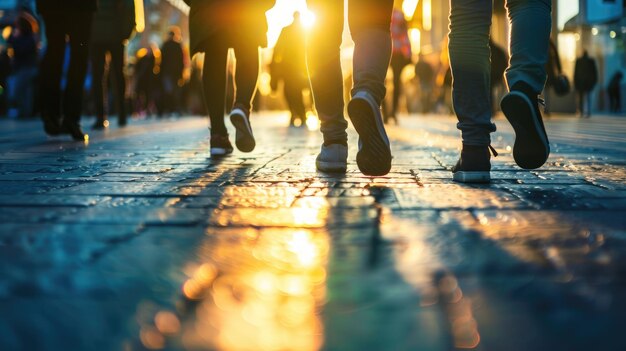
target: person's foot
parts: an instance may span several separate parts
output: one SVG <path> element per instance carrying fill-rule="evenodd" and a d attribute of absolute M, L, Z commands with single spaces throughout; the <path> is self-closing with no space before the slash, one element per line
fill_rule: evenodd
<path fill-rule="evenodd" d="M 361 91 L 354 95 L 348 105 L 348 114 L 359 136 L 359 150 L 357 154 L 357 164 L 361 172 L 366 175 L 373 176 L 381 176 L 390 172 L 392 159 L 389 140 L 385 130 L 380 107 L 369 93 Z"/>
<path fill-rule="evenodd" d="M 491 167 L 490 160 L 490 151 L 492 151 L 495 157 L 498 153 L 490 146 L 483 146 L 463 145 L 460 158 L 452 169 L 453 177 L 454 181 L 465 183 L 486 183 L 490 182 L 490 171 Z"/>
<path fill-rule="evenodd" d="M 83 132 L 79 123 L 77 122 L 72 122 L 64 121 L 62 125 L 61 132 L 64 134 L 68 134 L 76 141 L 81 141 L 88 140 L 88 135 Z"/>
<path fill-rule="evenodd" d="M 121 127 L 125 127 L 127 125 L 128 121 L 126 116 L 119 116 L 118 119 L 118 126 Z"/>
<path fill-rule="evenodd" d="M 50 118 L 44 118 L 43 121 L 44 126 L 44 130 L 48 136 L 56 136 L 60 134 L 61 134 L 61 126 L 58 120 L 57 120 Z"/>
<path fill-rule="evenodd" d="M 241 106 L 235 106 L 230 114 L 230 119 L 236 130 L 235 142 L 238 149 L 243 152 L 249 152 L 253 151 L 256 145 L 249 119 L 249 111 Z"/>
<path fill-rule="evenodd" d="M 233 148 L 231 144 L 227 135 L 220 135 L 216 134 L 211 136 L 210 141 L 210 153 L 211 157 L 218 157 L 225 156 L 233 152 Z"/>
<path fill-rule="evenodd" d="M 103 119 L 97 119 L 92 126 L 92 129 L 97 130 L 102 130 L 106 129 L 108 125 L 108 121 L 107 121 Z"/>
<path fill-rule="evenodd" d="M 538 104 L 538 95 L 526 82 L 518 82 L 512 87 L 510 92 L 501 100 L 501 108 L 504 114 L 515 130 L 516 137 L 513 149 L 513 157 L 519 167 L 526 169 L 535 169 L 540 167 L 546 162 L 550 152 L 549 143 Z"/>
<path fill-rule="evenodd" d="M 348 150 L 346 142 L 336 142 L 338 143 L 325 143 L 321 146 L 321 150 L 316 159 L 316 167 L 319 171 L 331 173 L 345 173 L 347 169 L 347 162 Z"/>

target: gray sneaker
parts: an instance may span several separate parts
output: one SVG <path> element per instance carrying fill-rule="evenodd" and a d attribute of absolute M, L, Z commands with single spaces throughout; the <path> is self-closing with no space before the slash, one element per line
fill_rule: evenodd
<path fill-rule="evenodd" d="M 359 136 L 359 150 L 356 158 L 357 164 L 362 173 L 369 176 L 380 176 L 388 174 L 391 168 L 391 163 L 392 157 L 390 147 L 390 143 L 384 127 L 381 109 L 371 95 L 363 90 L 354 94 L 348 105 L 348 114 Z"/>
<path fill-rule="evenodd" d="M 322 145 L 321 150 L 316 159 L 316 166 L 319 171 L 333 173 L 345 173 L 347 168 L 348 149 L 346 145 L 340 144 L 331 144 L 327 145 Z"/>

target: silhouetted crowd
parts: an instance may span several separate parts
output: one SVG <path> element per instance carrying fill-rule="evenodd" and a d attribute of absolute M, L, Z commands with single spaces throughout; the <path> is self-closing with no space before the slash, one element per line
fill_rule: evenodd
<path fill-rule="evenodd" d="M 170 28 L 161 47 L 154 44 L 138 49 L 134 55 L 128 57 L 127 46 L 135 31 L 135 15 L 134 0 L 37 0 L 37 12 L 22 7 L 14 15 L 2 17 L 3 36 L 6 44 L 0 51 L 0 115 L 12 118 L 25 118 L 40 116 L 44 122 L 44 128 L 49 135 L 70 134 L 75 140 L 84 140 L 85 136 L 79 123 L 81 114 L 96 115 L 92 129 L 105 129 L 109 124 L 108 116 L 117 115 L 118 126 L 126 126 L 130 115 L 181 115 L 188 112 L 199 113 L 196 103 L 194 111 L 190 111 L 184 101 L 192 92 L 193 84 L 184 79 L 184 72 L 189 60 L 182 44 L 180 29 L 174 26 Z"/>

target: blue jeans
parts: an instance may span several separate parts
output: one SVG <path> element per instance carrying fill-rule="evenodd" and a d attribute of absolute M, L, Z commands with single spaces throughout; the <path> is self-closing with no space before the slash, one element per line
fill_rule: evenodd
<path fill-rule="evenodd" d="M 307 62 L 315 104 L 321 123 L 321 130 L 325 141 L 347 141 L 347 122 L 344 117 L 343 84 L 340 55 L 344 17 L 344 0 L 308 0 L 309 7 L 316 15 L 316 25 L 310 33 L 307 42 Z M 393 0 L 349 0 L 348 9 L 348 20 L 352 37 L 355 43 L 353 59 L 353 77 L 354 83 L 352 93 L 359 91 L 368 91 L 379 105 L 385 95 L 384 83 L 391 55 L 391 43 L 390 26 Z"/>
<path fill-rule="evenodd" d="M 461 130 L 463 143 L 467 145 L 490 145 L 490 133 L 497 129 L 491 121 L 490 71 L 490 57 L 489 40 L 492 12 L 492 0 L 450 0 L 451 8 L 450 18 L 449 51 L 450 61 L 453 77 L 453 105 L 459 121 L 457 128 Z M 505 74 L 509 89 L 518 82 L 522 81 L 528 84 L 539 94 L 543 89 L 546 79 L 545 65 L 548 59 L 548 51 L 551 26 L 551 0 L 508 0 L 506 5 L 511 26 L 510 52 L 511 56 L 509 66 Z"/>

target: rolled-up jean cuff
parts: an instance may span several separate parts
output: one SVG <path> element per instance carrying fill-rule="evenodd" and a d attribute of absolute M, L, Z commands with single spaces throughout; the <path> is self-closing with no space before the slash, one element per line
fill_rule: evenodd
<path fill-rule="evenodd" d="M 347 125 L 347 121 L 343 117 L 330 120 L 322 121 L 320 130 L 323 136 L 324 141 L 347 141 L 347 131 L 346 133 Z"/>
<path fill-rule="evenodd" d="M 457 126 L 461 131 L 463 145 L 473 145 L 477 146 L 490 145 L 491 142 L 490 133 L 496 130 L 496 129 L 494 124 L 484 126 L 472 127 L 468 128 L 468 125 L 462 125 L 460 122 Z"/>

